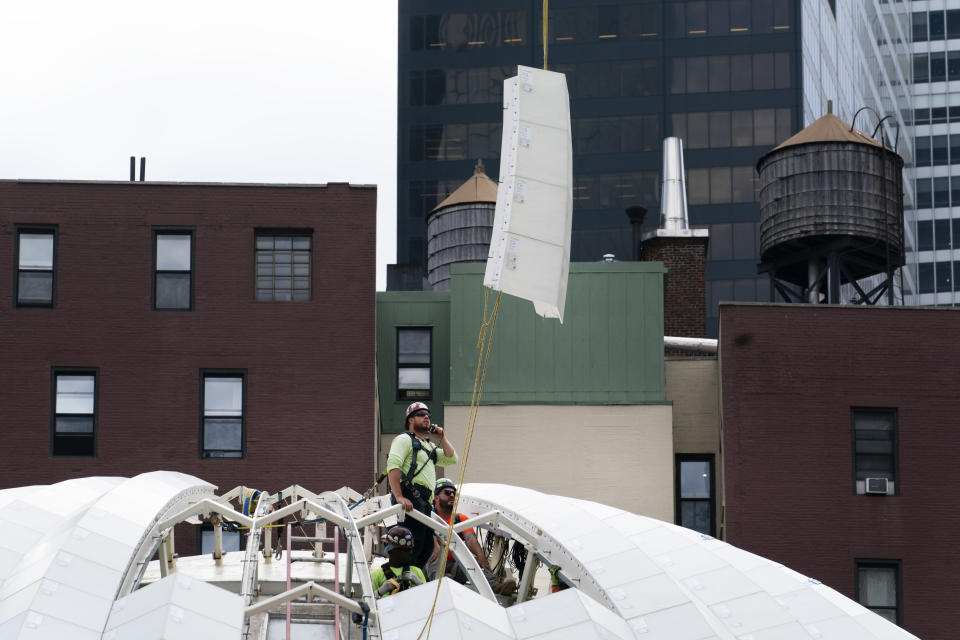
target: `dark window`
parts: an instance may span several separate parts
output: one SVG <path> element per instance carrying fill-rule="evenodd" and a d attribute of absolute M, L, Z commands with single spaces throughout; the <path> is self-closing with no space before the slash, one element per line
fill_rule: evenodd
<path fill-rule="evenodd" d="M 948 79 L 952 81 L 960 79 L 960 51 L 949 51 L 947 54 L 947 61 Z M 947 109 L 941 108 L 945 111 Z"/>
<path fill-rule="evenodd" d="M 679 454 L 676 457 L 676 485 L 677 489 L 676 502 L 677 524 L 710 536 L 716 536 L 715 511 L 714 455 L 710 454 L 701 455 Z"/>
<path fill-rule="evenodd" d="M 715 1 L 708 4 L 708 31 L 710 36 L 722 36 L 729 35 L 729 29 L 730 25 L 729 18 L 729 1 L 717 2 Z"/>
<path fill-rule="evenodd" d="M 932 161 L 934 166 L 945 165 L 949 164 L 948 143 L 948 138 L 946 134 L 932 137 Z"/>
<path fill-rule="evenodd" d="M 582 63 L 578 65 L 577 82 L 577 97 L 584 98 L 593 98 L 619 95 L 619 78 L 618 73 L 613 64 L 609 62 L 597 62 L 595 63 Z"/>
<path fill-rule="evenodd" d="M 790 0 L 772 0 L 773 10 L 773 28 L 774 32 L 790 31 L 792 21 L 790 13 Z"/>
<path fill-rule="evenodd" d="M 934 267 L 933 263 L 920 263 L 918 266 L 918 293 L 934 293 Z"/>
<path fill-rule="evenodd" d="M 937 177 L 933 179 L 933 194 L 935 207 L 950 207 L 949 177 Z M 948 221 L 937 221 L 937 248 L 949 248 L 949 232 Z M 945 232 L 944 239 L 947 243 L 946 247 L 940 247 L 941 239 L 940 235 L 941 233 L 939 226 L 943 222 Z M 960 154 L 956 157 L 960 158 Z"/>
<path fill-rule="evenodd" d="M 310 301 L 311 285 L 311 236 L 306 232 L 276 234 L 258 231 L 256 235 L 256 299 L 263 301 Z"/>
<path fill-rule="evenodd" d="M 624 117 L 621 122 L 622 128 L 622 151 L 627 152 L 647 151 L 654 150 L 659 140 L 657 121 L 656 116 L 639 116 L 637 117 Z"/>
<path fill-rule="evenodd" d="M 924 53 L 913 54 L 913 83 L 924 83 L 929 82 L 929 55 Z"/>
<path fill-rule="evenodd" d="M 752 57 L 745 53 L 744 55 L 734 55 L 730 57 L 730 68 L 735 71 L 731 75 L 731 90 L 736 91 L 753 90 Z"/>
<path fill-rule="evenodd" d="M 155 230 L 154 235 L 154 310 L 192 310 L 193 290 L 193 233 L 188 230 Z"/>
<path fill-rule="evenodd" d="M 97 381 L 97 369 L 71 369 L 59 368 L 53 370 L 53 399 L 54 411 L 52 429 L 52 456 L 75 456 L 92 457 L 96 455 Z"/>
<path fill-rule="evenodd" d="M 729 203 L 731 200 L 731 191 L 732 187 L 731 178 L 731 167 L 712 167 L 710 170 L 710 204 Z"/>
<path fill-rule="evenodd" d="M 927 108 L 914 109 L 914 124 L 928 124 L 930 121 L 930 110 Z"/>
<path fill-rule="evenodd" d="M 927 14 L 924 10 L 919 12 L 913 12 L 912 17 L 912 24 L 913 40 L 917 42 L 927 40 Z"/>
<path fill-rule="evenodd" d="M 711 148 L 720 148 L 729 147 L 731 143 L 731 120 L 729 111 L 715 111 L 709 113 L 709 135 Z"/>
<path fill-rule="evenodd" d="M 775 109 L 758 109 L 754 111 L 754 144 L 758 146 L 773 146 L 776 140 Z"/>
<path fill-rule="evenodd" d="M 686 3 L 686 34 L 689 36 L 703 36 L 707 35 L 707 3 L 703 0 L 694 0 Z"/>
<path fill-rule="evenodd" d="M 948 39 L 960 38 L 960 9 L 946 10 L 947 36 Z"/>
<path fill-rule="evenodd" d="M 950 220 L 936 220 L 934 223 L 935 248 L 939 250 L 942 249 L 950 249 Z M 934 178 L 935 185 L 938 180 L 947 180 L 947 178 Z"/>
<path fill-rule="evenodd" d="M 931 123 L 943 123 L 947 122 L 947 107 L 935 107 L 930 110 L 931 112 Z"/>
<path fill-rule="evenodd" d="M 901 624 L 902 615 L 900 569 L 901 564 L 899 560 L 856 559 L 856 600 L 861 604 L 894 624 Z"/>
<path fill-rule="evenodd" d="M 946 56 L 945 52 L 932 52 L 930 55 L 930 82 L 946 81 Z"/>
<path fill-rule="evenodd" d="M 729 31 L 733 34 L 744 34 L 749 33 L 751 24 L 750 17 L 750 0 L 730 0 L 730 18 Z"/>
<path fill-rule="evenodd" d="M 731 142 L 732 146 L 753 146 L 753 110 L 731 111 Z"/>
<path fill-rule="evenodd" d="M 709 92 L 729 91 L 730 87 L 730 79 L 729 56 L 710 56 L 708 59 Z"/>
<path fill-rule="evenodd" d="M 787 89 L 791 87 L 790 60 L 790 54 L 785 52 L 774 54 L 775 66 L 775 89 Z"/>
<path fill-rule="evenodd" d="M 771 33 L 773 29 L 773 11 L 772 2 L 754 1 L 752 4 L 752 17 L 751 22 L 754 33 Z"/>
<path fill-rule="evenodd" d="M 944 21 L 944 14 L 943 10 L 935 10 L 930 12 L 929 17 L 929 36 L 930 40 L 934 40 L 943 39 L 945 34 Z"/>
<path fill-rule="evenodd" d="M 915 137 L 915 166 L 919 167 L 930 166 L 931 164 L 931 142 L 929 137 L 925 135 Z"/>
<path fill-rule="evenodd" d="M 708 69 L 707 57 L 691 57 L 686 60 L 687 63 L 686 68 L 686 93 L 694 93 L 705 92 L 709 90 Z"/>
<path fill-rule="evenodd" d="M 936 262 L 936 290 L 939 292 L 952 292 L 951 261 L 944 261 L 942 262 Z"/>
<path fill-rule="evenodd" d="M 752 202 L 756 200 L 755 187 L 756 176 L 754 168 L 750 166 L 732 168 L 732 202 Z"/>
<path fill-rule="evenodd" d="M 709 169 L 698 169 L 688 169 L 687 174 L 688 180 L 687 184 L 688 196 L 688 201 L 690 205 L 710 204 L 710 176 Z"/>
<path fill-rule="evenodd" d="M 733 231 L 734 259 L 740 259 L 749 260 L 754 258 L 759 253 L 756 246 L 757 236 L 756 223 L 737 223 L 732 225 Z M 738 295 L 737 300 L 752 300 L 753 296 L 745 298 Z"/>
<path fill-rule="evenodd" d="M 775 116 L 776 120 L 775 125 L 775 134 L 777 143 L 783 142 L 791 136 L 792 132 L 792 120 L 790 108 L 777 108 Z"/>
<path fill-rule="evenodd" d="M 424 47 L 424 16 L 411 16 L 410 20 L 409 41 L 410 50 L 415 51 L 421 51 Z"/>
<path fill-rule="evenodd" d="M 670 63 L 671 65 L 670 86 L 669 91 L 673 94 L 681 94 L 686 92 L 686 58 L 673 58 Z"/>
<path fill-rule="evenodd" d="M 687 120 L 687 145 L 690 149 L 705 148 L 709 147 L 708 122 L 708 113 L 689 113 Z"/>
<path fill-rule="evenodd" d="M 709 258 L 711 261 L 718 260 L 730 260 L 733 256 L 733 238 L 732 229 L 733 225 L 728 223 L 718 223 L 710 226 Z"/>
<path fill-rule="evenodd" d="M 897 441 L 896 408 L 858 408 L 851 408 L 851 416 L 854 445 L 854 455 L 855 489 L 858 494 L 865 493 L 865 482 L 867 478 L 885 478 L 892 483 L 896 481 L 897 460 L 896 455 Z M 892 485 L 887 492 L 894 493 Z"/>
<path fill-rule="evenodd" d="M 918 221 L 917 226 L 917 251 L 925 251 L 932 250 L 934 245 L 933 240 L 933 225 L 932 221 Z"/>
<path fill-rule="evenodd" d="M 201 458 L 242 458 L 245 454 L 245 415 L 246 377 L 244 372 L 228 371 L 201 371 L 201 441 L 202 445 Z"/>
<path fill-rule="evenodd" d="M 930 208 L 933 206 L 932 201 L 932 189 L 931 180 L 928 178 L 921 178 L 916 180 L 916 205 L 918 209 Z"/>
<path fill-rule="evenodd" d="M 598 6 L 598 39 L 615 39 L 619 34 L 619 8 L 615 5 Z"/>
<path fill-rule="evenodd" d="M 774 57 L 772 53 L 761 53 L 753 55 L 753 89 L 760 90 L 772 89 L 775 87 L 774 70 Z"/>
<path fill-rule="evenodd" d="M 960 248 L 960 218 L 955 218 L 951 220 L 953 242 L 953 246 Z M 953 201 L 960 203 L 960 197 Z M 960 179 L 953 181 L 960 184 Z"/>
<path fill-rule="evenodd" d="M 443 103 L 446 93 L 446 72 L 438 69 L 423 71 L 423 104 L 430 105 L 438 105 Z M 420 72 L 411 72 L 415 74 Z"/>
<path fill-rule="evenodd" d="M 629 61 L 619 62 L 619 69 L 620 93 L 625 96 L 642 96 L 657 95 L 661 93 L 660 66 L 657 60 L 653 59 Z"/>
<path fill-rule="evenodd" d="M 397 396 L 399 400 L 419 400 L 430 399 L 432 394 L 432 328 L 397 328 Z"/>
<path fill-rule="evenodd" d="M 16 296 L 17 306 L 26 307 L 53 307 L 55 297 L 55 278 L 56 230 L 52 228 L 23 228 L 17 228 L 17 241 L 15 255 L 17 279 L 16 284 Z"/>
<path fill-rule="evenodd" d="M 424 72 L 420 70 L 409 72 L 409 102 L 410 106 L 422 106 L 424 99 Z"/>
<path fill-rule="evenodd" d="M 584 118 L 574 120 L 573 125 L 574 130 L 573 134 L 574 146 L 578 153 L 587 154 L 608 153 L 620 151 L 620 128 L 616 118 Z"/>
<path fill-rule="evenodd" d="M 640 4 L 638 5 L 621 5 L 619 16 L 621 37 L 635 39 L 656 37 L 659 33 L 660 23 L 658 12 L 660 6 L 652 4 Z"/>

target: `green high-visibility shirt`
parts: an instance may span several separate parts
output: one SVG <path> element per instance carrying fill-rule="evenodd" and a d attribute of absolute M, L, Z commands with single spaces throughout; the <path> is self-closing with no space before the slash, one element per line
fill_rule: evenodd
<path fill-rule="evenodd" d="M 457 463 L 458 459 L 456 452 L 450 457 L 446 456 L 441 447 L 434 445 L 425 439 L 420 439 L 422 446 L 417 453 L 418 457 L 414 470 L 420 469 L 412 481 L 428 489 L 432 497 L 432 495 L 436 479 L 435 465 L 427 463 L 432 450 L 437 449 L 437 465 L 445 466 Z M 404 478 L 408 471 L 413 450 L 412 438 L 405 433 L 397 436 L 392 442 L 387 460 L 387 472 L 398 468 Z"/>

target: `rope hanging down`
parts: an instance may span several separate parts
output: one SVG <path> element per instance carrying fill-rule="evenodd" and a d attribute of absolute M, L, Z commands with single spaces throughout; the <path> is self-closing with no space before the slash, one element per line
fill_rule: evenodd
<path fill-rule="evenodd" d="M 543 70 L 548 70 L 548 8 L 549 0 L 543 0 L 542 21 L 542 32 L 543 54 Z"/>
<path fill-rule="evenodd" d="M 477 343 L 478 358 L 465 436 L 465 440 L 462 459 L 460 463 L 457 481 L 457 489 L 451 513 L 456 515 L 470 451 L 490 354 L 492 349 L 494 332 L 499 312 L 502 295 L 502 290 L 498 295 L 489 317 L 487 315 L 489 288 L 484 288 L 482 320 Z M 441 584 L 445 574 L 450 541 L 454 535 L 453 526 L 456 519 L 451 515 L 446 538 L 441 552 L 437 572 L 437 587 L 427 619 L 416 640 L 429 640 L 437 601 Z"/>

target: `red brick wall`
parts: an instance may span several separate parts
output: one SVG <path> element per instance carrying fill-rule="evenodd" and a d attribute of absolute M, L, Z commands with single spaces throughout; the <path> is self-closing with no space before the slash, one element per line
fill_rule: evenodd
<path fill-rule="evenodd" d="M 707 238 L 686 237 L 653 237 L 642 244 L 642 260 L 663 262 L 667 270 L 664 279 L 664 332 L 666 336 L 687 337 L 706 337 L 705 269 Z M 680 355 L 689 356 L 690 352 L 667 350 L 667 355 Z"/>
<path fill-rule="evenodd" d="M 727 541 L 753 552 L 773 559 L 854 597 L 855 558 L 902 560 L 903 625 L 924 640 L 954 639 L 953 613 L 958 569 L 955 538 L 960 522 L 952 474 L 960 444 L 960 396 L 955 385 L 960 376 L 960 312 L 950 309 L 723 304 L 720 308 L 720 348 Z M 856 406 L 895 407 L 898 411 L 898 496 L 855 496 L 850 409 Z"/>
<path fill-rule="evenodd" d="M 376 189 L 338 184 L 321 187 L 302 187 L 128 183 L 32 183 L 1 181 L 0 186 L 0 263 L 8 274 L 0 279 L 0 408 L 4 447 L 0 453 L 0 487 L 53 483 L 67 478 L 98 475 L 130 475 L 163 468 L 192 474 L 227 490 L 239 484 L 275 491 L 296 482 L 314 491 L 348 486 L 366 490 L 374 475 L 375 245 Z M 55 458 L 50 456 L 51 366 L 99 367 L 97 458 Z M 254 228 L 313 228 L 311 301 L 305 303 L 254 301 Z M 246 369 L 246 459 L 208 460 L 199 457 L 201 371 L 204 367 Z M 152 226 L 177 225 L 195 228 L 194 312 L 151 311 Z M 56 309 L 16 309 L 13 301 L 15 223 L 58 224 L 56 267 Z"/>

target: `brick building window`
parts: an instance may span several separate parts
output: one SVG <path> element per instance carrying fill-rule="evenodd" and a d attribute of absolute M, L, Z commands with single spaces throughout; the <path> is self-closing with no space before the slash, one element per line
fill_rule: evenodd
<path fill-rule="evenodd" d="M 69 369 L 59 368 L 53 370 L 53 406 L 51 448 L 53 456 L 68 456 L 91 457 L 96 454 L 96 431 L 97 413 L 96 390 L 98 373 L 96 369 Z"/>
<path fill-rule="evenodd" d="M 255 243 L 256 247 L 256 299 L 263 301 L 310 301 L 311 287 L 311 239 L 310 232 L 281 232 L 257 231 Z"/>
<path fill-rule="evenodd" d="M 869 494 L 892 495 L 896 494 L 897 456 L 897 413 L 895 408 L 852 407 L 851 414 L 854 461 L 854 474 L 855 490 L 857 494 Z"/>
<path fill-rule="evenodd" d="M 56 229 L 52 227 L 45 228 L 18 228 L 15 259 L 17 268 L 16 293 L 17 307 L 53 307 L 55 298 L 55 263 Z"/>
<path fill-rule="evenodd" d="M 154 271 L 153 302 L 155 310 L 191 310 L 193 306 L 193 233 L 189 230 L 157 230 L 154 234 Z"/>
<path fill-rule="evenodd" d="M 202 445 L 201 458 L 242 458 L 245 454 L 245 372 L 231 371 L 202 371 L 201 376 L 201 441 Z"/>
<path fill-rule="evenodd" d="M 900 625 L 902 618 L 902 605 L 900 575 L 901 560 L 856 559 L 855 563 L 856 567 L 856 600 L 864 606 L 893 623 Z"/>
<path fill-rule="evenodd" d="M 415 328 L 397 328 L 397 387 L 399 400 L 426 400 L 431 398 L 432 365 L 431 361 L 432 329 L 428 327 L 419 327 Z"/>
<path fill-rule="evenodd" d="M 676 518 L 677 524 L 710 536 L 716 536 L 716 519 L 714 471 L 715 458 L 714 454 L 677 454 L 676 459 Z"/>

